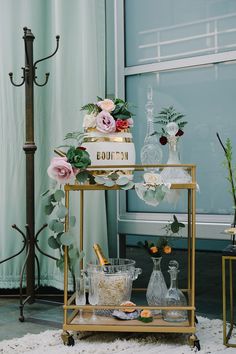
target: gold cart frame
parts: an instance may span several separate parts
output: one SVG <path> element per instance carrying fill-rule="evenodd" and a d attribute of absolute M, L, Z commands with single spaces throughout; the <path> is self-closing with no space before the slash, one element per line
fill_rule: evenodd
<path fill-rule="evenodd" d="M 175 307 L 178 309 L 188 311 L 188 320 L 180 323 L 172 323 L 164 321 L 161 319 L 154 319 L 154 321 L 149 323 L 145 323 L 135 320 L 123 322 L 112 318 L 107 318 L 103 319 L 98 317 L 98 321 L 89 321 L 90 315 L 93 309 L 101 310 L 106 309 L 119 309 L 122 307 L 116 306 L 95 306 L 89 305 L 79 306 L 75 304 L 75 293 L 71 296 L 68 295 L 68 246 L 65 246 L 64 259 L 64 307 L 63 305 L 64 314 L 63 333 L 69 335 L 68 331 L 74 331 L 81 332 L 86 331 L 123 332 L 155 332 L 178 333 L 187 333 L 192 334 L 192 338 L 195 340 L 198 338 L 194 335 L 196 330 L 195 323 L 195 250 L 196 226 L 196 191 L 197 187 L 196 180 L 196 166 L 192 164 L 168 165 L 159 164 L 157 165 L 132 165 L 126 166 L 122 165 L 116 166 L 112 165 L 106 166 L 100 166 L 101 169 L 108 169 L 115 170 L 127 168 L 137 171 L 143 171 L 145 168 L 156 167 L 161 169 L 167 167 L 183 168 L 189 171 L 192 178 L 192 183 L 172 184 L 170 189 L 183 190 L 187 190 L 188 208 L 188 226 L 187 231 L 188 235 L 188 279 L 187 283 L 188 289 L 181 289 L 187 293 L 188 301 L 188 306 Z M 107 190 L 120 190 L 119 186 L 107 187 L 97 184 L 93 185 L 89 184 L 76 184 L 72 185 L 68 184 L 64 186 L 65 194 L 65 204 L 69 211 L 69 200 L 70 192 L 80 191 L 80 251 L 83 250 L 84 226 L 84 194 L 86 191 Z M 162 310 L 171 308 L 162 306 L 157 307 L 143 306 L 136 306 L 137 309 L 160 309 Z M 78 314 L 80 309 L 83 309 L 83 313 L 84 321 L 80 323 Z M 69 225 L 69 212 L 65 220 L 65 231 L 68 231 Z M 94 169 L 91 165 L 90 170 Z"/>
<path fill-rule="evenodd" d="M 234 329 L 235 329 L 234 306 L 234 300 L 233 267 L 232 262 L 236 260 L 236 256 L 229 256 L 224 255 L 223 257 L 222 255 L 222 288 L 223 310 L 223 344 L 228 347 L 232 347 L 236 348 L 236 343 L 230 343 L 230 340 Z M 228 263 L 229 271 L 229 280 L 228 284 L 229 292 L 229 317 L 230 315 L 229 328 L 227 332 L 227 295 L 226 272 L 226 267 Z"/>

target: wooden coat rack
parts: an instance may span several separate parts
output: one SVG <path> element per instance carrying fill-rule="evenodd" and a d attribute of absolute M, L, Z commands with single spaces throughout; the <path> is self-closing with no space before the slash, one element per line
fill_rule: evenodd
<path fill-rule="evenodd" d="M 47 84 L 49 77 L 49 73 L 45 73 L 45 81 L 42 83 L 38 83 L 36 74 L 37 66 L 40 62 L 44 61 L 54 56 L 58 50 L 59 46 L 59 36 L 56 36 L 56 50 L 50 55 L 34 62 L 33 59 L 33 42 L 35 38 L 33 34 L 29 28 L 25 27 L 23 28 L 24 34 L 23 38 L 25 50 L 25 67 L 22 68 L 23 71 L 22 82 L 18 84 L 14 83 L 13 78 L 13 73 L 9 73 L 11 83 L 15 86 L 19 87 L 25 84 L 25 125 L 26 139 L 23 148 L 26 158 L 26 219 L 25 232 L 15 225 L 11 226 L 18 231 L 23 238 L 23 245 L 21 250 L 12 256 L 0 261 L 0 264 L 12 259 L 20 254 L 26 249 L 26 256 L 20 274 L 20 315 L 19 319 L 22 323 L 24 320 L 23 310 L 25 303 L 33 303 L 35 300 L 35 295 L 40 285 L 40 269 L 38 257 L 35 252 L 35 247 L 42 254 L 55 260 L 58 259 L 42 251 L 38 245 L 38 237 L 41 232 L 48 224 L 44 224 L 35 234 L 35 188 L 34 165 L 34 155 L 37 148 L 34 141 L 34 85 L 42 87 Z M 26 296 L 23 295 L 23 277 L 26 270 Z M 35 285 L 35 260 L 37 265 L 38 279 L 37 287 Z"/>

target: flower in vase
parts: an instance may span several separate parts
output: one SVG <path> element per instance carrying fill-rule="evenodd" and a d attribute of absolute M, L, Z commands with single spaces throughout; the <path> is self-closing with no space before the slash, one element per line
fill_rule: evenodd
<path fill-rule="evenodd" d="M 163 252 L 166 254 L 170 254 L 172 252 L 172 248 L 168 245 L 167 245 L 163 247 Z"/>
<path fill-rule="evenodd" d="M 172 248 L 170 242 L 175 240 L 174 234 L 178 234 L 181 229 L 185 227 L 184 223 L 179 222 L 176 216 L 174 214 L 173 216 L 173 221 L 165 225 L 163 229 L 165 229 L 165 235 L 157 237 L 157 239 L 155 243 L 154 242 L 145 240 L 143 244 L 143 242 L 138 242 L 138 245 L 143 248 L 148 252 L 150 256 L 156 258 L 160 257 L 164 255 L 167 255 L 172 253 Z"/>
<path fill-rule="evenodd" d="M 159 251 L 159 250 L 156 246 L 152 246 L 151 248 L 150 246 L 150 253 L 154 255 L 158 253 Z"/>
<path fill-rule="evenodd" d="M 157 119 L 157 123 L 162 126 L 161 127 L 161 131 L 157 132 L 157 134 L 161 136 L 159 140 L 160 144 L 165 145 L 168 143 L 168 138 L 171 136 L 179 137 L 183 135 L 184 133 L 183 129 L 187 123 L 187 121 L 183 121 L 184 115 L 181 113 L 176 112 L 176 111 L 173 106 L 169 106 L 171 107 L 164 108 L 160 111 L 158 116 L 156 117 Z"/>
<path fill-rule="evenodd" d="M 166 136 L 161 136 L 159 140 L 159 141 L 162 145 L 166 145 L 168 141 Z"/>
<path fill-rule="evenodd" d="M 175 136 L 179 136 L 179 137 L 183 135 L 184 133 L 180 128 L 175 135 Z"/>

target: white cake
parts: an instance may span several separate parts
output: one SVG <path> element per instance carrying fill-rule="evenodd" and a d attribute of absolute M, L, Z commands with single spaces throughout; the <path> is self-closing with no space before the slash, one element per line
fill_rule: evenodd
<path fill-rule="evenodd" d="M 132 138 L 132 134 L 128 131 L 123 132 L 105 133 L 100 132 L 95 129 L 88 129 L 82 145 L 87 150 L 90 155 L 92 167 L 97 167 L 92 173 L 99 175 L 106 175 L 115 169 L 105 168 L 99 166 L 106 166 L 111 165 L 115 166 L 122 165 L 127 165 L 127 166 L 135 164 L 135 149 L 134 144 Z M 132 175 L 132 169 L 120 168 L 116 169 L 128 176 Z"/>

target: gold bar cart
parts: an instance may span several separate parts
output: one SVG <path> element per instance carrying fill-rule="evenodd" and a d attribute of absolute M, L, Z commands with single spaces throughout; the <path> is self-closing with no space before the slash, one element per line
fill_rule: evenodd
<path fill-rule="evenodd" d="M 196 166 L 192 164 L 170 165 L 161 165 L 156 165 L 104 166 L 98 166 L 102 169 L 107 168 L 114 170 L 128 168 L 134 171 L 143 171 L 144 168 L 157 167 L 161 169 L 167 167 L 179 167 L 187 169 L 192 178 L 192 183 L 172 184 L 170 189 L 187 190 L 187 204 L 188 226 L 187 231 L 188 235 L 188 273 L 187 288 L 181 290 L 185 292 L 188 300 L 187 306 L 177 307 L 178 310 L 188 310 L 188 320 L 180 323 L 173 323 L 167 322 L 160 318 L 154 318 L 153 322 L 148 323 L 144 323 L 137 320 L 125 321 L 119 321 L 111 317 L 107 317 L 97 316 L 97 321 L 90 320 L 93 309 L 99 310 L 116 309 L 122 308 L 118 306 L 102 306 L 98 305 L 94 306 L 90 305 L 79 306 L 75 304 L 76 293 L 69 297 L 68 294 L 68 247 L 65 245 L 64 276 L 64 318 L 62 338 L 65 344 L 72 345 L 67 343 L 71 336 L 68 331 L 73 331 L 82 332 L 86 331 L 123 332 L 150 332 L 183 333 L 189 334 L 189 341 L 190 345 L 194 346 L 196 342 L 199 342 L 195 334 L 196 330 L 195 321 L 195 252 L 196 222 L 195 216 L 196 192 L 197 185 L 196 182 Z M 96 184 L 76 184 L 72 185 L 68 184 L 64 186 L 65 194 L 65 205 L 69 210 L 69 198 L 70 192 L 78 191 L 80 194 L 80 252 L 83 248 L 84 208 L 84 194 L 86 191 L 107 190 L 119 190 L 119 186 L 107 187 Z M 136 306 L 137 309 L 163 309 L 171 309 L 167 307 L 151 307 L 146 305 L 144 306 Z M 67 215 L 65 222 L 65 231 L 68 231 L 69 220 Z M 83 321 L 80 321 L 79 313 L 79 309 L 83 309 Z M 91 166 L 91 170 L 96 169 Z"/>
<path fill-rule="evenodd" d="M 233 275 L 233 261 L 236 261 L 236 255 L 228 255 L 224 254 L 222 257 L 222 286 L 223 308 L 223 344 L 228 347 L 232 347 L 236 348 L 236 343 L 230 342 L 231 337 L 235 328 L 234 309 L 234 298 Z M 229 326 L 228 332 L 227 329 L 227 322 L 226 324 L 227 318 L 227 286 L 228 284 L 229 294 L 229 313 L 230 317 Z M 229 275 L 229 281 L 227 285 L 226 283 L 227 264 L 228 265 Z"/>

